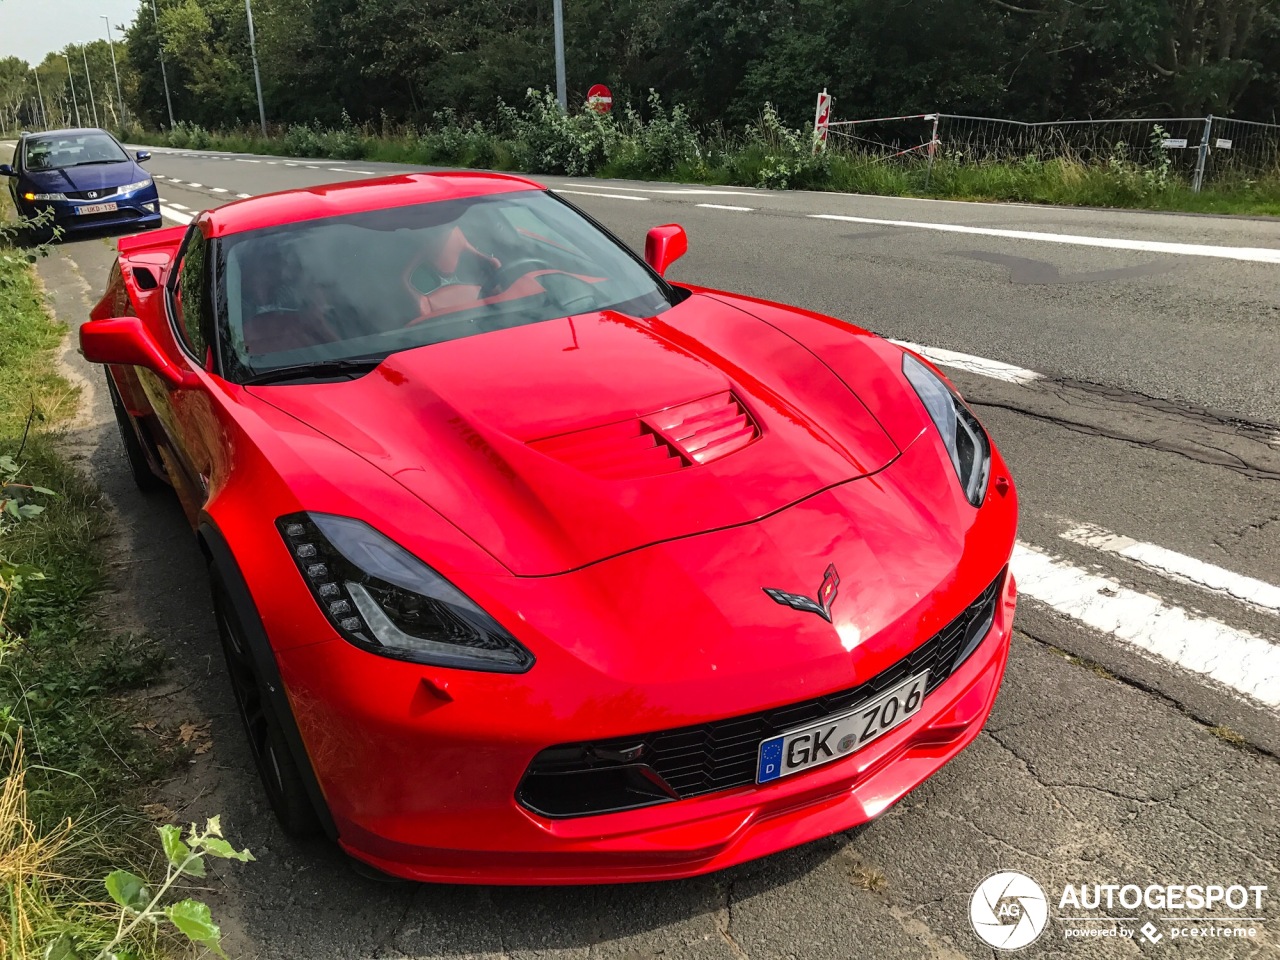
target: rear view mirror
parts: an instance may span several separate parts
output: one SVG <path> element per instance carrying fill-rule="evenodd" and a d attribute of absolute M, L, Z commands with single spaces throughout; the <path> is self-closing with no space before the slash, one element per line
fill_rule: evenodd
<path fill-rule="evenodd" d="M 151 152 L 144 150 L 139 150 L 136 154 L 136 160 L 139 164 L 145 162 L 151 159 Z"/>
<path fill-rule="evenodd" d="M 15 172 L 9 164 L 0 164 L 0 176 L 11 177 L 16 176 Z"/>
<path fill-rule="evenodd" d="M 685 254 L 688 248 L 687 234 L 679 224 L 669 224 L 652 228 L 647 234 L 645 246 L 645 260 L 659 275 L 664 276 L 670 265 Z"/>
<path fill-rule="evenodd" d="M 141 367 L 155 373 L 169 386 L 175 388 L 191 386 L 199 381 L 195 375 L 182 370 L 166 357 L 154 339 L 135 315 L 116 318 L 89 321 L 80 327 L 80 341 L 82 354 L 89 362 L 104 364 Z"/>

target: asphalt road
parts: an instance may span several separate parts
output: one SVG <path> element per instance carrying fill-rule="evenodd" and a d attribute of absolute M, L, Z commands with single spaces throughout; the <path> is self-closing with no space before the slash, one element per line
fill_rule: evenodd
<path fill-rule="evenodd" d="M 703 879 L 669 884 L 568 889 L 447 888 L 377 883 L 355 875 L 328 845 L 293 843 L 277 831 L 251 769 L 222 670 L 200 557 L 174 502 L 132 489 L 102 388 L 95 391 L 73 438 L 119 514 L 118 608 L 129 625 L 164 638 L 174 658 L 168 684 L 153 699 L 167 724 L 210 721 L 213 746 L 157 798 L 185 820 L 220 812 L 232 837 L 251 846 L 259 862 L 220 871 L 210 897 L 234 955 L 269 958 L 423 957 L 969 957 L 993 955 L 969 927 L 969 900 L 978 882 L 999 869 L 1021 870 L 1039 882 L 1051 898 L 1049 927 L 1024 956 L 1101 957 L 1174 954 L 1210 957 L 1280 956 L 1280 659 L 1280 222 L 545 178 L 639 249 L 649 225 L 682 222 L 692 248 L 672 277 L 814 308 L 927 347 L 960 352 L 947 370 L 976 407 L 1011 465 L 1022 496 L 1019 629 L 1005 686 L 985 734 L 916 793 L 866 828 Z M 177 221 L 243 194 L 377 176 L 407 167 L 156 151 L 152 164 L 167 213 Z M 1057 901 L 1066 883 L 1267 884 L 1261 907 L 1250 911 L 1101 910 L 1087 923 Z M 59 315 L 74 328 L 102 288 L 113 256 L 109 239 L 68 242 L 40 268 Z M 1187 917 L 1255 917 L 1256 937 L 1232 941 L 1185 936 Z M 1068 929 L 1134 930 L 1149 920 L 1161 940 L 1065 937 Z M 101 375 L 70 354 L 69 363 L 95 385 Z"/>

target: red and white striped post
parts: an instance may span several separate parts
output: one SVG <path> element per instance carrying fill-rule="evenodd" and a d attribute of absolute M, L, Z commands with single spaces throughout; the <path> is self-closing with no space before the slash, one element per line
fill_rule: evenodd
<path fill-rule="evenodd" d="M 813 150 L 815 154 L 826 147 L 830 120 L 831 97 L 825 88 L 818 96 L 815 114 L 813 142 Z"/>

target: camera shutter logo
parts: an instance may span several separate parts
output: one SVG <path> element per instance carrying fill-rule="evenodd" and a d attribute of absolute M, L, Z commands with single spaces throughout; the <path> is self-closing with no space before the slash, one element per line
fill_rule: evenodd
<path fill-rule="evenodd" d="M 1012 951 L 1025 947 L 1035 941 L 1042 933 L 1048 921 L 1048 903 L 1043 889 L 1029 877 L 1016 871 L 1004 871 L 992 875 L 980 883 L 973 893 L 970 903 L 970 920 L 975 933 L 987 944 L 998 949 Z"/>

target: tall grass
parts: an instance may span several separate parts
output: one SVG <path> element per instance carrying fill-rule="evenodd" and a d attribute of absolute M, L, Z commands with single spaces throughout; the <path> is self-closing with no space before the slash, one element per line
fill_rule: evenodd
<path fill-rule="evenodd" d="M 312 158 L 329 158 L 633 179 L 673 179 L 688 182 L 773 188 L 839 191 L 881 195 L 1092 206 L 1280 215 L 1280 169 L 1263 176 L 1213 182 L 1198 194 L 1166 164 L 1141 164 L 1122 156 L 1087 162 L 1069 155 L 1049 160 L 984 160 L 940 154 L 932 165 L 920 156 L 892 160 L 835 146 L 815 156 L 807 133 L 788 128 L 767 103 L 758 121 L 740 130 L 697 129 L 681 106 L 667 108 L 654 93 L 641 110 L 627 104 L 615 115 L 561 113 L 549 93 L 532 91 L 520 109 L 498 102 L 492 118 L 466 120 L 449 111 L 437 113 L 426 127 L 382 123 L 357 125 L 347 121 L 335 129 L 296 124 L 265 138 L 255 131 L 213 131 L 181 123 L 166 134 L 150 135 L 149 142 L 172 146 Z"/>

